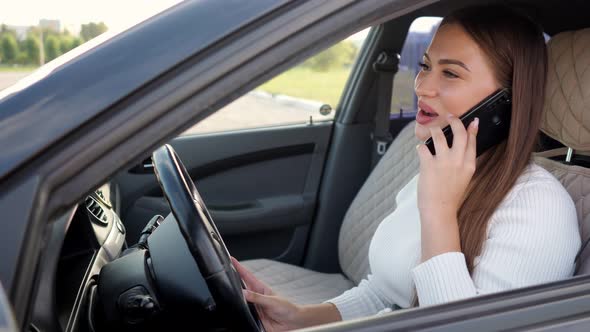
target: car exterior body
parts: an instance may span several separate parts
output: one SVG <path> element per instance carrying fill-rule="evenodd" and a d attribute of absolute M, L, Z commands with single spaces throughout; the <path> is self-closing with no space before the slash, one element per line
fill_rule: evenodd
<path fill-rule="evenodd" d="M 367 153 L 347 155 L 345 148 L 362 151 L 367 145 L 367 123 L 355 134 L 342 129 L 359 123 L 356 114 L 347 110 L 360 108 L 372 77 L 369 71 L 370 60 L 383 44 L 382 34 L 403 29 L 393 37 L 403 42 L 412 15 L 440 14 L 477 1 L 391 0 L 291 1 L 287 0 L 213 1 L 184 2 L 135 27 L 114 36 L 104 36 L 57 59 L 16 85 L 0 92 L 0 206 L 3 217 L 3 230 L 0 234 L 0 279 L 8 295 L 18 325 L 24 332 L 33 321 L 48 322 L 50 314 L 36 308 L 44 304 L 39 295 L 56 296 L 41 285 L 55 267 L 46 262 L 56 262 L 75 207 L 94 189 L 145 160 L 153 150 L 266 80 L 347 36 L 364 28 L 391 22 L 387 27 L 375 28 L 369 36 L 352 72 L 340 102 L 334 123 L 285 129 L 286 135 L 297 136 L 303 132 L 317 138 L 323 159 L 315 167 L 335 178 L 320 182 L 321 172 L 317 173 L 312 202 L 302 201 L 301 207 L 317 218 L 341 221 L 344 211 L 336 208 L 349 202 L 370 170 L 370 165 L 356 160 L 371 159 Z M 586 330 L 590 328 L 590 276 L 581 276 L 570 280 L 439 306 L 315 328 L 319 330 L 348 331 L 428 329 L 437 330 L 561 329 Z M 336 232 L 337 224 L 310 227 L 304 250 L 311 252 L 324 251 L 325 257 L 306 258 L 305 267 L 328 271 L 337 271 Z M 558 15 L 551 21 L 549 6 L 558 6 L 558 0 L 540 7 L 549 33 L 583 27 L 583 11 L 570 12 L 565 3 L 557 7 L 557 13 L 574 15 L 569 19 Z M 201 147 L 203 154 L 220 146 L 232 146 L 245 137 L 260 135 L 269 140 L 283 133 L 269 129 L 254 133 L 236 133 L 207 137 Z M 357 175 L 341 190 L 336 180 L 349 173 Z M 57 327 L 41 323 L 39 330 L 52 330 Z M 68 324 L 64 330 L 75 331 L 80 325 Z M 179 139 L 178 146 L 187 146 L 188 139 Z M 157 44 L 147 36 L 162 36 Z M 583 2 L 574 1 L 572 6 L 586 7 Z M 322 200 L 322 210 L 317 210 L 316 201 Z M 304 147 L 301 153 L 311 153 Z"/>

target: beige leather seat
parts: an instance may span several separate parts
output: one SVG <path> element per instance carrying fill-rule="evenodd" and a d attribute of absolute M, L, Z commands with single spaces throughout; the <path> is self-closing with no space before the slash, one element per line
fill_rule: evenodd
<path fill-rule="evenodd" d="M 269 285 L 277 292 L 297 303 L 302 304 L 319 303 L 336 296 L 356 285 L 369 274 L 368 251 L 371 238 L 381 220 L 396 208 L 395 198 L 399 190 L 418 172 L 418 158 L 414 150 L 418 142 L 414 135 L 414 121 L 401 131 L 369 176 L 353 201 L 344 218 L 339 237 L 339 261 L 344 274 L 330 274 L 320 273 L 292 265 L 265 259 L 248 260 L 241 263 L 253 271 L 256 276 Z"/>
<path fill-rule="evenodd" d="M 413 150 L 417 142 L 413 135 L 413 121 L 400 133 L 360 190 L 345 216 L 339 238 L 339 258 L 344 274 L 323 274 L 295 266 L 264 259 L 242 262 L 277 292 L 299 304 L 318 303 L 338 295 L 357 284 L 369 273 L 368 258 L 368 249 L 371 238 L 380 221 L 396 208 L 395 197 L 398 191 L 416 174 L 418 167 L 417 157 Z M 590 154 L 590 69 L 590 29 L 558 34 L 549 41 L 549 72 L 545 111 L 542 128 L 545 133 L 580 154 Z M 566 154 L 567 148 L 543 152 L 535 157 L 535 162 L 547 169 L 561 181 L 575 202 L 583 241 L 590 237 L 590 169 L 579 166 L 569 165 L 548 158 L 553 156 Z M 582 255 L 580 273 L 590 273 L 590 247 Z"/>
<path fill-rule="evenodd" d="M 548 43 L 549 62 L 548 81 L 543 121 L 542 126 L 542 131 L 571 149 L 575 160 L 590 160 L 586 155 L 590 155 L 590 28 L 581 30 L 564 32 L 554 36 Z M 565 163 L 568 148 L 563 148 L 542 152 L 535 157 L 535 162 L 548 170 L 559 179 L 572 197 L 577 209 L 579 225 L 583 244 L 590 236 L 590 168 Z M 581 255 L 579 274 L 590 274 L 590 248 L 586 248 Z M 562 160 L 557 161 L 549 158 Z"/>

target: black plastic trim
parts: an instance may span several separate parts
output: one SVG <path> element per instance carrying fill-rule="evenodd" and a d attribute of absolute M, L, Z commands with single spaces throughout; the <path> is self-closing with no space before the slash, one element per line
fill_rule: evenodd
<path fill-rule="evenodd" d="M 310 143 L 308 144 L 303 144 L 276 148 L 258 151 L 232 157 L 206 164 L 193 169 L 189 170 L 192 179 L 194 180 L 202 178 L 226 171 L 236 167 L 252 164 L 264 161 L 305 154 L 311 154 L 314 150 L 316 144 Z"/>

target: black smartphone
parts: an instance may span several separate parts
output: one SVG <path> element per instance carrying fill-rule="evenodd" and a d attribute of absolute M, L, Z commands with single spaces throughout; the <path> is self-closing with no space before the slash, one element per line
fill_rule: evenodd
<path fill-rule="evenodd" d="M 466 128 L 476 117 L 479 118 L 479 127 L 477 137 L 476 154 L 479 156 L 490 148 L 500 143 L 508 137 L 510 125 L 512 104 L 511 99 L 511 92 L 507 89 L 501 89 L 496 91 L 484 99 L 459 118 Z M 442 129 L 449 147 L 452 147 L 453 135 L 450 125 Z M 425 144 L 433 155 L 436 153 L 434 143 L 432 137 L 425 141 Z"/>

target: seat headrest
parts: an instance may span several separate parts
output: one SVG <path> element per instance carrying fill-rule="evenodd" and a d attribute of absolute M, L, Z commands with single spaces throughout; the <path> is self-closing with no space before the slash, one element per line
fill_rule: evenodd
<path fill-rule="evenodd" d="M 548 72 L 546 93 L 541 130 L 552 138 L 575 150 L 584 151 L 590 151 L 590 28 L 559 33 L 550 39 L 547 45 L 548 49 Z"/>

